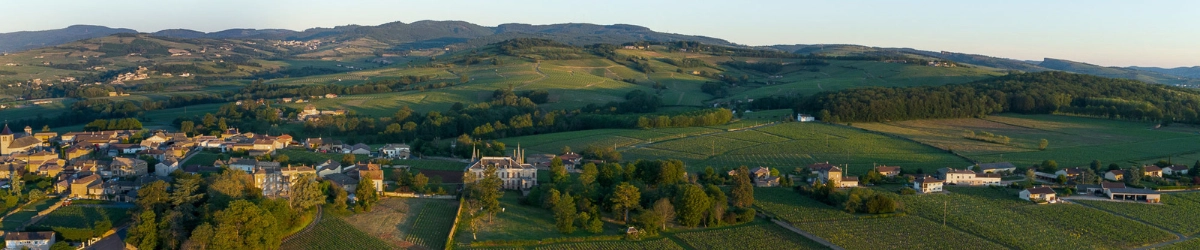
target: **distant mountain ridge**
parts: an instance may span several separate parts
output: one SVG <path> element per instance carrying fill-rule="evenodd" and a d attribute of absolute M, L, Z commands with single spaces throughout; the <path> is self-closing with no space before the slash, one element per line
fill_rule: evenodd
<path fill-rule="evenodd" d="M 1133 66 L 1127 68 L 1146 71 L 1151 71 L 1165 74 L 1178 76 L 1182 77 L 1195 78 L 1200 79 L 1200 66 L 1184 67 L 1171 68 L 1151 67 L 1143 67 Z"/>
<path fill-rule="evenodd" d="M 436 48 L 452 45 L 475 47 L 516 38 L 543 38 L 574 45 L 586 45 L 600 43 L 618 44 L 641 41 L 693 41 L 714 45 L 745 47 L 719 38 L 658 32 L 646 27 L 626 24 L 601 25 L 582 23 L 569 23 L 541 25 L 510 23 L 489 27 L 462 21 L 426 21 L 408 23 L 394 22 L 374 26 L 350 25 L 327 28 L 312 28 L 301 31 L 282 29 L 231 29 L 214 32 L 203 32 L 185 29 L 168 29 L 147 34 L 154 36 L 182 39 L 252 39 L 297 40 L 329 39 L 343 41 L 365 38 L 386 44 L 398 50 Z M 801 54 L 816 54 L 834 56 L 857 56 L 861 55 L 907 57 L 951 61 L 996 69 L 1034 72 L 1055 70 L 1168 84 L 1200 84 L 1200 66 L 1168 69 L 1152 67 L 1106 67 L 1090 64 L 1050 58 L 1039 62 L 944 51 L 929 51 L 906 48 L 885 48 L 846 44 L 797 44 L 791 45 L 758 46 L 754 48 L 785 51 Z M 118 33 L 136 33 L 136 30 L 87 25 L 74 25 L 63 29 L 0 33 L 0 51 L 10 52 L 63 44 L 79 40 L 106 36 Z"/>
<path fill-rule="evenodd" d="M 0 33 L 0 51 L 5 52 L 14 52 L 43 47 L 59 45 L 79 40 L 106 36 L 118 33 L 137 33 L 136 30 L 120 28 L 111 28 L 102 26 L 86 25 L 74 25 L 61 29 L 37 31 L 22 31 L 6 33 Z"/>
<path fill-rule="evenodd" d="M 904 56 L 921 58 L 946 60 L 978 66 L 1007 70 L 1013 70 L 1027 72 L 1060 71 L 1114 78 L 1130 79 L 1153 83 L 1196 86 L 1200 84 L 1200 67 L 1167 69 L 1144 67 L 1107 67 L 1087 63 L 1051 58 L 1046 58 L 1041 61 L 1028 61 L 972 54 L 943 51 L 938 52 L 913 49 L 909 48 L 886 48 L 855 45 L 833 44 L 797 44 L 767 46 L 771 48 L 801 54 L 836 56 Z"/>

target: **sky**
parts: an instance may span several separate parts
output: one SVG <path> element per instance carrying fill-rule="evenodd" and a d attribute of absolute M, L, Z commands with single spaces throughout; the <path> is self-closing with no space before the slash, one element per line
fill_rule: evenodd
<path fill-rule="evenodd" d="M 209 32 L 233 28 L 279 28 L 296 30 L 352 24 L 373 25 L 398 21 L 407 23 L 422 20 L 459 20 L 487 26 L 509 23 L 547 24 L 563 23 L 632 24 L 663 32 L 714 37 L 745 45 L 805 44 L 854 44 L 882 47 L 897 47 L 978 54 L 1024 60 L 1064 59 L 1108 66 L 1144 66 L 1175 67 L 1200 65 L 1200 34 L 1195 26 L 1200 23 L 1200 1 L 1047 1 L 1043 0 L 967 1 L 813 1 L 793 0 L 771 1 L 656 1 L 652 0 L 556 1 L 523 0 L 515 1 L 423 0 L 409 1 L 359 0 L 320 1 L 190 0 L 158 1 L 136 0 L 79 1 L 43 0 L 32 1 L 6 0 L 0 2 L 0 32 L 55 29 L 77 24 L 85 24 L 134 29 L 143 32 L 180 28 Z"/>

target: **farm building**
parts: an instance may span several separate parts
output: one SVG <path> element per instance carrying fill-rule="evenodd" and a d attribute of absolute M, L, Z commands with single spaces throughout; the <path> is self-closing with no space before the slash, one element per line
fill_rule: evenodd
<path fill-rule="evenodd" d="M 796 121 L 801 122 L 811 122 L 816 121 L 814 117 L 810 115 L 804 114 L 797 114 L 797 116 Z"/>
<path fill-rule="evenodd" d="M 977 165 L 977 169 L 984 173 L 1009 172 L 1016 171 L 1016 166 L 1009 162 L 998 162 L 996 163 L 986 163 Z"/>
<path fill-rule="evenodd" d="M 1058 198 L 1056 196 L 1056 192 L 1052 189 L 1048 187 L 1038 187 L 1024 190 L 1020 192 L 1020 198 L 1027 200 L 1034 201 L 1045 201 L 1051 203 L 1056 203 Z"/>
<path fill-rule="evenodd" d="M 1109 199 L 1118 200 L 1127 200 L 1144 201 L 1148 203 L 1161 203 L 1161 194 L 1154 190 L 1149 189 L 1127 188 L 1115 188 L 1113 189 L 1105 189 L 1106 193 Z"/>
<path fill-rule="evenodd" d="M 901 168 L 902 167 L 896 166 L 888 166 L 883 165 L 875 167 L 875 170 L 881 174 L 888 177 L 893 177 L 899 175 Z"/>
<path fill-rule="evenodd" d="M 965 169 L 942 168 L 938 170 L 940 177 L 944 180 L 946 184 L 980 186 L 987 186 L 1000 185 L 1001 178 L 999 174 L 991 173 L 976 173 L 973 171 Z"/>
<path fill-rule="evenodd" d="M 1075 189 L 1082 193 L 1098 195 L 1103 195 L 1113 200 L 1126 200 L 1145 201 L 1149 203 L 1161 203 L 1161 195 L 1156 191 L 1148 189 L 1128 188 L 1124 183 L 1116 182 L 1104 182 L 1098 185 L 1077 185 Z"/>

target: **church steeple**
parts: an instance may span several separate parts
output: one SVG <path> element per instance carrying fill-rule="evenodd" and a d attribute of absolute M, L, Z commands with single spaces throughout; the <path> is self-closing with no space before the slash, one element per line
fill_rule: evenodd
<path fill-rule="evenodd" d="M 11 135 L 13 134 L 10 129 L 7 123 L 4 126 L 3 130 L 0 130 L 0 135 Z"/>

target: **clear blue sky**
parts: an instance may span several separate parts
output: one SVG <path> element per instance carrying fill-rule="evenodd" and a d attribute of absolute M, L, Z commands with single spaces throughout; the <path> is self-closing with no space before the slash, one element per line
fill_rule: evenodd
<path fill-rule="evenodd" d="M 1038 61 L 1045 57 L 1075 60 L 1110 66 L 1161 66 L 1168 67 L 1200 65 L 1200 11 L 1200 1 L 1040 1 L 1018 0 L 992 1 L 803 1 L 795 0 L 771 1 L 623 1 L 466 1 L 462 0 L 412 1 L 358 0 L 324 1 L 181 0 L 171 1 L 115 0 L 106 1 L 12 0 L 0 2 L 0 32 L 53 29 L 75 24 L 91 24 L 135 29 L 144 32 L 173 28 L 183 28 L 209 32 L 232 28 L 282 28 L 295 30 L 350 24 L 374 25 L 394 21 L 411 22 L 421 20 L 460 20 L 488 26 L 506 23 L 550 24 L 571 22 L 605 24 L 635 24 L 666 32 L 715 37 L 746 45 L 801 44 L 856 44 L 885 47 L 905 47 L 938 51 L 942 50 Z"/>

